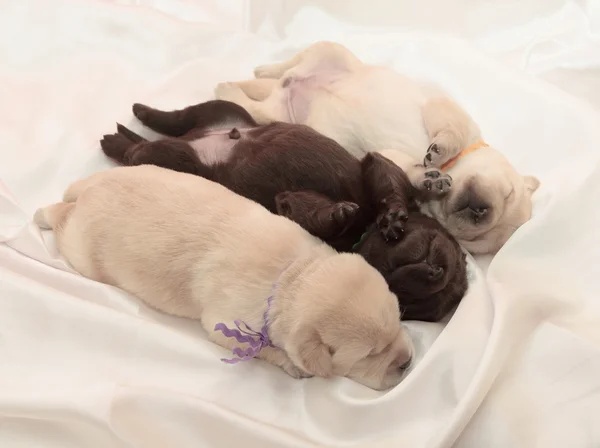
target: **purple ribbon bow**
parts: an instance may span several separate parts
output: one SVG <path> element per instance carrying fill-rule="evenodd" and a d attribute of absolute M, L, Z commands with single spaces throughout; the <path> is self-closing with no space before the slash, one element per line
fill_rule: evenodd
<path fill-rule="evenodd" d="M 233 329 L 229 328 L 222 322 L 215 325 L 214 331 L 220 331 L 228 338 L 234 337 L 239 343 L 248 343 L 250 347 L 243 349 L 237 347 L 231 350 L 237 358 L 226 359 L 222 357 L 221 361 L 229 364 L 233 364 L 242 361 L 247 361 L 257 356 L 260 351 L 265 347 L 271 347 L 276 348 L 270 339 L 268 333 L 269 322 L 267 316 L 271 306 L 273 295 L 267 298 L 267 309 L 263 315 L 264 324 L 260 332 L 256 332 L 247 324 L 239 319 L 234 321 L 237 329 Z M 275 289 L 276 285 L 272 288 Z"/>

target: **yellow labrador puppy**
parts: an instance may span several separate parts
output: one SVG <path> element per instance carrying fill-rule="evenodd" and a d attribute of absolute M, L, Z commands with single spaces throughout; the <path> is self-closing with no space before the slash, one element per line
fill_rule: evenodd
<path fill-rule="evenodd" d="M 319 42 L 308 47 L 288 61 L 256 68 L 254 80 L 219 84 L 215 90 L 215 97 L 242 105 L 259 124 L 277 121 L 306 124 L 336 141 L 357 157 L 361 157 L 368 151 L 389 150 L 384 153 L 408 172 L 417 187 L 424 183 L 442 195 L 441 199 L 422 204 L 422 210 L 436 218 L 472 253 L 494 253 L 504 244 L 517 228 L 530 219 L 532 207 L 531 196 L 540 184 L 536 177 L 520 175 L 503 155 L 483 141 L 479 128 L 470 116 L 444 92 L 432 86 L 418 83 L 387 68 L 364 64 L 342 45 L 329 42 Z M 453 180 L 451 189 L 444 188 L 448 174 Z"/>
<path fill-rule="evenodd" d="M 60 252 L 78 272 L 94 280 L 114 285 L 134 294 L 156 309 L 171 314 L 200 320 L 212 341 L 235 352 L 237 357 L 223 361 L 232 362 L 257 357 L 282 368 L 293 377 L 320 376 L 346 376 L 374 389 L 386 389 L 399 383 L 410 362 L 413 350 L 411 340 L 401 325 L 398 303 L 382 276 L 358 255 L 338 253 L 288 219 L 274 215 L 261 206 L 201 177 L 146 165 L 134 167 L 122 167 L 95 174 L 71 185 L 64 194 L 64 201 L 38 210 L 34 219 L 41 228 L 53 229 Z"/>

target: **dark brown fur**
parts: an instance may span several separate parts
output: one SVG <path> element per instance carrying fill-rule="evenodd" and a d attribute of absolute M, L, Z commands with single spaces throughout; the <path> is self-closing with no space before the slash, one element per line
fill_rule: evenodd
<path fill-rule="evenodd" d="M 466 272 L 466 255 L 448 232 L 435 220 L 426 216 L 419 212 L 411 210 L 405 228 L 405 237 L 398 241 L 392 248 L 375 229 L 370 229 L 365 236 L 355 248 L 369 263 L 380 271 L 393 291 L 399 297 L 404 318 L 431 321 L 437 321 L 443 318 L 464 295 L 468 287 Z"/>
<path fill-rule="evenodd" d="M 134 105 L 134 114 L 144 125 L 170 137 L 152 142 L 147 141 L 119 124 L 117 134 L 105 135 L 101 143 L 104 153 L 120 164 L 129 165 L 152 164 L 179 171 L 198 175 L 222 184 L 235 192 L 261 204 L 273 212 L 290 218 L 340 251 L 352 251 L 353 247 L 384 275 L 392 291 L 397 294 L 406 320 L 438 321 L 461 300 L 467 288 L 465 256 L 458 244 L 436 221 L 423 215 L 410 205 L 417 193 L 402 169 L 381 155 L 371 152 L 361 160 L 356 159 L 334 141 L 303 125 L 280 123 L 258 126 L 243 108 L 232 103 L 217 100 L 170 112 L 160 111 L 138 104 Z M 216 131 L 226 132 L 231 146 L 229 158 L 216 163 L 203 163 L 197 152 L 206 139 L 198 141 Z M 196 149 L 189 145 L 193 141 Z"/>

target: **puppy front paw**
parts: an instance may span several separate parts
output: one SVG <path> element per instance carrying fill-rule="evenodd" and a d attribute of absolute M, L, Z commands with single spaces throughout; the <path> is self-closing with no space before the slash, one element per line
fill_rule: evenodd
<path fill-rule="evenodd" d="M 439 167 L 449 159 L 446 154 L 446 150 L 440 146 L 436 143 L 432 143 L 428 148 L 423 163 L 425 167 L 437 166 Z"/>
<path fill-rule="evenodd" d="M 440 133 L 433 138 L 431 143 L 427 150 L 423 163 L 425 167 L 436 167 L 440 168 L 445 163 L 460 153 L 461 149 L 461 143 L 456 135 L 449 133 Z"/>
<path fill-rule="evenodd" d="M 392 206 L 387 207 L 385 211 L 379 214 L 376 221 L 377 226 L 381 233 L 381 234 L 386 241 L 395 241 L 401 238 L 404 232 L 404 228 L 408 215 L 406 208 L 403 206 Z"/>
<path fill-rule="evenodd" d="M 298 379 L 309 378 L 313 376 L 297 367 L 290 361 L 289 361 L 280 366 L 285 372 L 293 378 Z"/>
<path fill-rule="evenodd" d="M 423 198 L 429 199 L 440 198 L 447 194 L 450 190 L 452 185 L 452 178 L 448 175 L 435 168 L 431 169 L 423 169 L 422 175 L 418 179 L 414 186 Z"/>

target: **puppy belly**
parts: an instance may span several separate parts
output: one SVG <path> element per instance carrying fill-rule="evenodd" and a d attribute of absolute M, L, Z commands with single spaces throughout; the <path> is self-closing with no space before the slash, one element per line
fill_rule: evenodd
<path fill-rule="evenodd" d="M 289 121 L 294 124 L 305 124 L 309 115 L 310 105 L 314 92 L 303 86 L 295 84 L 289 88 L 287 96 L 288 102 L 287 107 L 288 111 Z"/>
<path fill-rule="evenodd" d="M 244 138 L 247 131 L 245 130 L 240 130 L 240 139 L 234 139 L 230 138 L 228 129 L 227 133 L 209 135 L 189 142 L 189 144 L 195 151 L 203 164 L 210 166 L 227 162 L 231 156 L 233 147 Z"/>
<path fill-rule="evenodd" d="M 342 76 L 342 72 L 320 72 L 316 74 L 308 76 L 289 76 L 282 80 L 282 87 L 286 89 L 286 95 L 285 95 L 290 122 L 296 124 L 305 124 L 309 115 L 312 100 L 319 89 L 323 88 L 330 84 Z"/>

